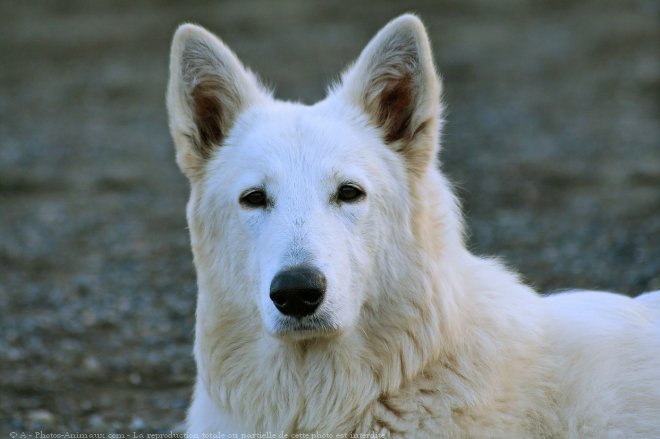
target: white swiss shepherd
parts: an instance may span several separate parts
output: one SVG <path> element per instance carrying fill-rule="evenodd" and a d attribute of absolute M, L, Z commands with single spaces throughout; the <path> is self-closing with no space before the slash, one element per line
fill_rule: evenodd
<path fill-rule="evenodd" d="M 431 438 L 447 437 L 504 438 L 660 438 L 660 293 L 647 294 L 635 300 L 607 293 L 577 292 L 542 298 L 495 260 L 474 256 L 465 248 L 459 204 L 438 167 L 439 133 L 443 119 L 439 85 L 425 28 L 417 17 L 404 14 L 383 28 L 322 101 L 311 106 L 275 100 L 217 37 L 195 25 L 183 24 L 174 35 L 167 100 L 171 131 L 176 147 L 178 164 L 192 184 L 187 213 L 199 287 L 195 347 L 197 382 L 188 418 L 189 433 L 323 433 L 338 437 L 355 437 L 374 432 L 382 437 Z"/>

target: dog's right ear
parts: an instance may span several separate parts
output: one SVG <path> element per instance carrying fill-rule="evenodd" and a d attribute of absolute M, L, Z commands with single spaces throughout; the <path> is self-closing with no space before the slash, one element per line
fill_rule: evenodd
<path fill-rule="evenodd" d="M 178 28 L 173 38 L 170 61 L 170 76 L 167 94 L 167 104 L 170 129 L 177 151 L 177 164 L 190 180 L 198 178 L 203 170 L 204 164 L 215 149 L 221 146 L 241 111 L 253 104 L 268 97 L 268 93 L 262 89 L 254 75 L 243 66 L 234 53 L 215 36 L 200 26 L 185 24 Z"/>

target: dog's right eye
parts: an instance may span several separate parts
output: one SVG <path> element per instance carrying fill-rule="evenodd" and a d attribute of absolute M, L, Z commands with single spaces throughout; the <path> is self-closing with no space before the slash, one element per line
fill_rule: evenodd
<path fill-rule="evenodd" d="M 255 208 L 259 208 L 267 206 L 267 199 L 266 195 L 264 191 L 260 189 L 252 189 L 243 193 L 240 198 L 240 203 L 246 207 Z"/>

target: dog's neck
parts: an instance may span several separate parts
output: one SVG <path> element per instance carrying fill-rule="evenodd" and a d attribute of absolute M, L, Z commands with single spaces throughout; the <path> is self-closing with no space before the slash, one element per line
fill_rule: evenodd
<path fill-rule="evenodd" d="M 370 408 L 381 396 L 401 388 L 409 377 L 418 374 L 432 353 L 425 351 L 425 344 L 433 345 L 432 331 L 421 316 L 411 317 L 416 323 L 402 331 L 394 327 L 382 325 L 354 329 L 348 334 L 332 338 L 302 342 L 288 342 L 274 339 L 263 331 L 254 320 L 240 324 L 230 317 L 220 315 L 213 320 L 226 322 L 212 330 L 204 318 L 199 319 L 197 329 L 197 354 L 208 353 L 207 357 L 198 357 L 199 371 L 214 400 L 246 429 L 251 431 L 334 432 L 353 432 L 360 427 L 350 423 L 356 413 L 368 414 Z M 209 332 L 222 335 L 221 339 L 204 336 Z M 257 334 L 253 339 L 246 341 L 245 333 Z M 222 371 L 222 375 L 212 375 L 209 371 Z M 241 340 L 242 345 L 234 344 L 232 340 Z M 413 348 L 416 354 L 405 353 Z"/>

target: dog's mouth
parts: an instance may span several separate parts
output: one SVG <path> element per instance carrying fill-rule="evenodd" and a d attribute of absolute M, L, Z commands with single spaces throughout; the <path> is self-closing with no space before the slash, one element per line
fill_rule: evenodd
<path fill-rule="evenodd" d="M 318 313 L 311 316 L 307 316 L 300 319 L 284 316 L 278 317 L 273 329 L 272 335 L 276 337 L 297 340 L 301 340 L 322 337 L 329 337 L 338 334 L 340 328 L 337 322 L 324 313 Z"/>

